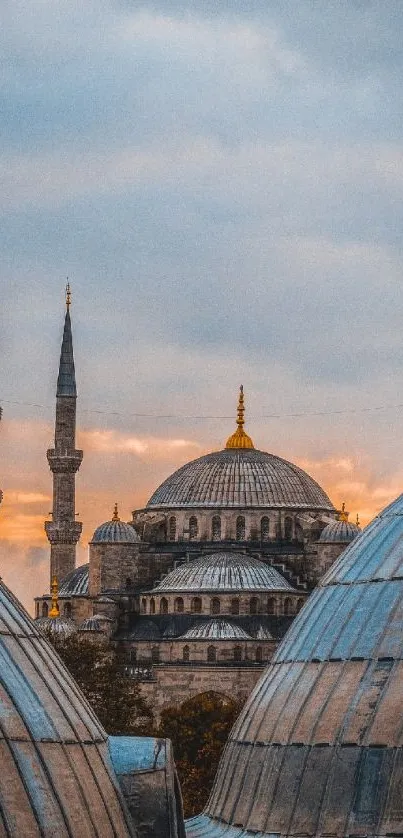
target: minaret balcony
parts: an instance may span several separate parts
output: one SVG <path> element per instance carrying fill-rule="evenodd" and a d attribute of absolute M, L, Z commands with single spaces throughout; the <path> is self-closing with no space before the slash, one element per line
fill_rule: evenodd
<path fill-rule="evenodd" d="M 50 469 L 54 473 L 68 473 L 73 474 L 77 472 L 80 467 L 83 457 L 83 450 L 75 450 L 62 452 L 54 449 L 49 449 L 47 452 L 47 457 Z"/>
<path fill-rule="evenodd" d="M 59 544 L 76 544 L 80 537 L 82 529 L 82 523 L 77 521 L 63 522 L 58 523 L 53 521 L 45 521 L 45 530 L 49 541 L 52 545 Z"/>

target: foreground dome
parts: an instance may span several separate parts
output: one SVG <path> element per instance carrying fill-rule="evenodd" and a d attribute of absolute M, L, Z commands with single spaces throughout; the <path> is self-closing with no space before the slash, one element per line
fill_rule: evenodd
<path fill-rule="evenodd" d="M 134 834 L 111 761 L 106 734 L 58 656 L 8 589 L 0 582 L 0 765 L 0 835 L 27 838 L 49 838 L 68 835 L 72 838 L 103 838 L 110 836 L 128 838 Z"/>
<path fill-rule="evenodd" d="M 403 676 L 403 495 L 373 521 L 334 564 L 296 618 L 244 708 L 230 736 L 205 813 L 187 823 L 187 838 L 239 838 L 281 836 L 395 836 L 403 834 L 403 713 L 402 708 Z"/>
<path fill-rule="evenodd" d="M 289 582 L 275 569 L 256 559 L 244 554 L 220 552 L 210 555 L 203 556 L 181 565 L 167 575 L 154 589 L 155 593 L 171 592 L 226 591 L 261 591 L 280 590 L 296 592 Z"/>

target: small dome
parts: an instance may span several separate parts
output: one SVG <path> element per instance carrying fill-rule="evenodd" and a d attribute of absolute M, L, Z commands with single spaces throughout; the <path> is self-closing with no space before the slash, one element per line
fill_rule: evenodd
<path fill-rule="evenodd" d="M 114 622 L 103 615 L 99 615 L 94 615 L 86 619 L 80 624 L 79 629 L 80 632 L 102 632 L 104 629 L 103 623 L 107 621 Z"/>
<path fill-rule="evenodd" d="M 97 527 L 92 537 L 91 544 L 104 543 L 136 543 L 140 541 L 140 537 L 132 526 L 122 521 L 119 518 L 115 517 L 110 521 L 106 522 Z"/>
<path fill-rule="evenodd" d="M 259 640 L 273 640 L 273 638 L 271 634 L 267 628 L 260 625 L 256 635 L 256 639 Z"/>
<path fill-rule="evenodd" d="M 348 513 L 345 512 L 343 507 L 340 519 L 331 522 L 325 526 L 318 540 L 319 543 L 336 543 L 349 544 L 361 531 L 359 525 L 348 521 Z"/>
<path fill-rule="evenodd" d="M 59 589 L 59 597 L 88 596 L 89 580 L 89 565 L 88 563 L 76 568 L 67 575 L 62 582 Z"/>
<path fill-rule="evenodd" d="M 198 624 L 191 627 L 181 638 L 183 640 L 237 640 L 252 640 L 251 636 L 244 631 L 241 627 L 229 621 L 215 617 L 207 622 Z"/>
<path fill-rule="evenodd" d="M 73 620 L 66 617 L 60 616 L 58 617 L 41 617 L 35 620 L 35 624 L 40 630 L 44 634 L 56 635 L 62 637 L 68 637 L 77 632 L 77 628 Z"/>
<path fill-rule="evenodd" d="M 194 592 L 205 591 L 256 591 L 283 590 L 296 592 L 294 588 L 281 575 L 278 571 L 259 560 L 243 554 L 221 552 L 204 556 L 180 566 L 168 574 L 156 587 L 153 592 L 158 593 L 173 591 L 190 591 Z"/>

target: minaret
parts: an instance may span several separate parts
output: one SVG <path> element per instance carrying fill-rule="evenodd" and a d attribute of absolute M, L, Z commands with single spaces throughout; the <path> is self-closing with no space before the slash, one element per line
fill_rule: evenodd
<path fill-rule="evenodd" d="M 53 500 L 52 521 L 45 522 L 45 530 L 51 546 L 50 569 L 50 578 L 51 584 L 55 577 L 60 582 L 75 568 L 76 548 L 83 525 L 75 519 L 75 475 L 81 464 L 83 452 L 75 449 L 76 419 L 76 401 L 77 397 L 70 314 L 71 295 L 69 283 L 66 287 L 66 311 L 57 385 L 55 433 L 55 448 L 47 450 L 47 457 L 50 469 L 53 474 Z"/>

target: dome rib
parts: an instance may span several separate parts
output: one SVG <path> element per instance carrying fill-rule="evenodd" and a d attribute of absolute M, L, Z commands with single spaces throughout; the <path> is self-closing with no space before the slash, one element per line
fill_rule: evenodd
<path fill-rule="evenodd" d="M 154 493 L 147 504 L 147 509 L 184 508 L 208 507 L 215 508 L 237 508 L 252 507 L 310 509 L 334 512 L 334 507 L 326 494 L 316 482 L 305 472 L 297 466 L 277 456 L 253 449 L 225 449 L 218 452 L 208 454 L 184 465 L 164 481 Z"/>
<path fill-rule="evenodd" d="M 153 589 L 153 593 L 173 592 L 224 591 L 288 591 L 296 593 L 296 589 L 275 569 L 261 561 L 244 554 L 219 552 L 204 556 L 180 566 L 171 572 Z"/>

